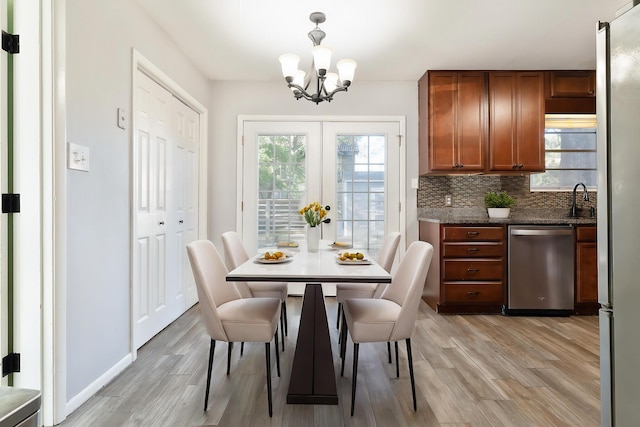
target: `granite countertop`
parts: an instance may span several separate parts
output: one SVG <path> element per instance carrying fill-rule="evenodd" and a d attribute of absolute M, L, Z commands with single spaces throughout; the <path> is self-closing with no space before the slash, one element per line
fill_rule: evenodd
<path fill-rule="evenodd" d="M 568 217 L 568 211 L 561 209 L 525 209 L 511 208 L 510 218 L 504 219 L 489 218 L 486 209 L 482 208 L 418 208 L 418 221 L 452 224 L 505 224 L 510 225 L 514 224 L 533 225 L 551 225 L 555 224 L 562 225 L 570 224 L 577 225 L 595 225 L 598 218 L 589 216 L 589 211 L 585 212 L 587 216 L 582 216 L 575 218 Z"/>

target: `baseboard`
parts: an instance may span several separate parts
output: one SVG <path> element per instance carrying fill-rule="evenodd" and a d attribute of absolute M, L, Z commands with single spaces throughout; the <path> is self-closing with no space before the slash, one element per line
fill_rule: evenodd
<path fill-rule="evenodd" d="M 131 353 L 129 353 L 115 365 L 102 375 L 90 384 L 83 390 L 68 401 L 66 405 L 66 416 L 70 415 L 70 414 L 86 402 L 100 390 L 126 369 L 133 361 L 133 357 Z"/>

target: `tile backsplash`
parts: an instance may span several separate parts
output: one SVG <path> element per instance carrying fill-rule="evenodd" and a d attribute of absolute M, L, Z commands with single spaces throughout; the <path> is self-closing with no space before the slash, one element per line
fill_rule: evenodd
<path fill-rule="evenodd" d="M 452 195 L 452 208 L 461 208 L 484 207 L 484 195 L 489 191 L 505 191 L 517 201 L 515 208 L 538 209 L 570 209 L 572 192 L 529 192 L 529 175 L 517 176 L 473 175 L 470 176 L 421 176 L 419 182 L 418 197 L 418 208 L 443 208 L 445 201 L 445 195 Z M 582 201 L 582 188 L 580 188 L 577 198 L 577 206 L 583 208 L 586 212 L 591 206 L 596 207 L 596 194 L 590 193 L 590 201 Z"/>

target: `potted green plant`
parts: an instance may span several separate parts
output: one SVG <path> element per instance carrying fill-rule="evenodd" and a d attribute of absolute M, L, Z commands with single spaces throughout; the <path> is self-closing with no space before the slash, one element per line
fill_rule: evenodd
<path fill-rule="evenodd" d="M 504 191 L 499 192 L 491 191 L 485 195 L 484 201 L 490 218 L 508 218 L 510 213 L 510 207 L 516 203 L 516 200 L 510 196 Z"/>

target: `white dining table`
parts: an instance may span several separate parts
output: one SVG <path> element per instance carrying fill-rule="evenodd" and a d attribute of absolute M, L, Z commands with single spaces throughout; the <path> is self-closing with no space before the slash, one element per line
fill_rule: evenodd
<path fill-rule="evenodd" d="M 307 252 L 304 245 L 296 249 L 289 248 L 279 249 L 291 256 L 286 262 L 264 264 L 256 260 L 268 250 L 272 253 L 276 248 L 260 250 L 258 254 L 227 274 L 226 280 L 230 282 L 269 281 L 306 283 L 298 333 L 286 403 L 293 404 L 321 404 L 338 405 L 338 400 L 334 367 L 326 311 L 321 283 L 391 283 L 391 275 L 367 255 L 365 251 L 354 249 L 336 249 L 331 247 L 330 242 L 322 240 L 317 253 Z M 338 263 L 338 252 L 362 252 L 371 264 L 366 264 L 354 262 L 346 265 Z"/>

